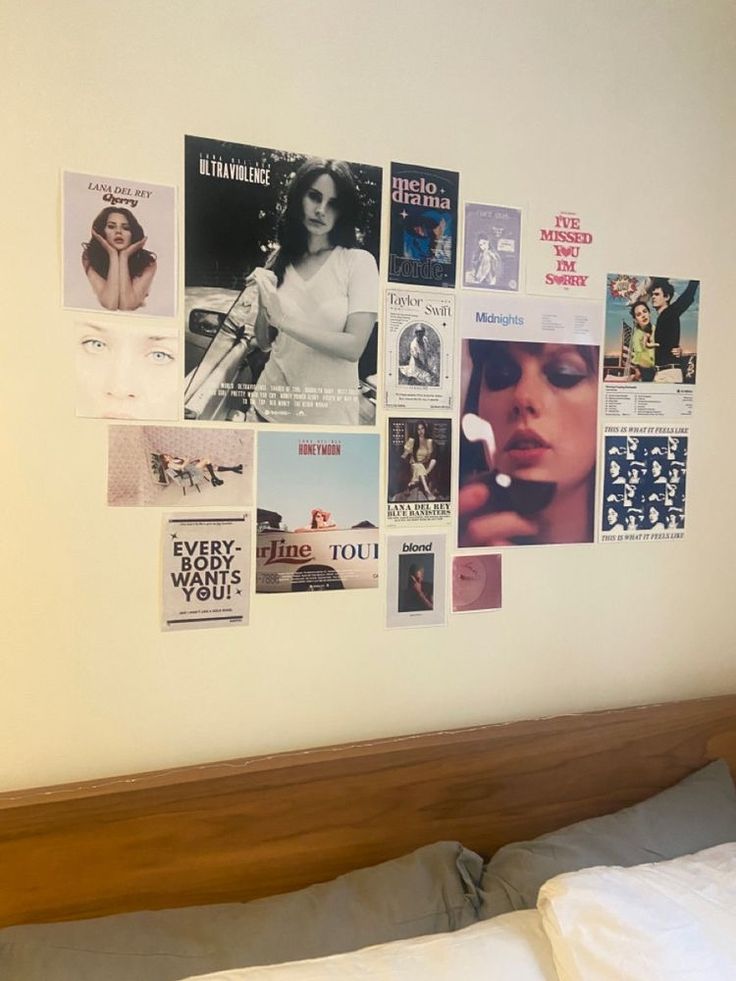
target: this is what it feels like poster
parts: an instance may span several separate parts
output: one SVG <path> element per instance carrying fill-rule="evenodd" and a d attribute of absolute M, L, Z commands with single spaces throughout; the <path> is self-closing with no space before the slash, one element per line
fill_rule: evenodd
<path fill-rule="evenodd" d="M 391 202 L 390 247 L 388 278 L 390 282 L 426 286 L 454 288 L 456 279 L 456 264 L 459 173 L 432 168 L 391 162 Z"/>

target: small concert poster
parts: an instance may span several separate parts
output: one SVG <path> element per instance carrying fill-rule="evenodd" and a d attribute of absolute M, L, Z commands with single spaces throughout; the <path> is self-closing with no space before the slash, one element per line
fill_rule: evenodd
<path fill-rule="evenodd" d="M 426 167 L 391 162 L 390 247 L 388 281 L 412 285 L 454 288 L 456 283 L 456 268 L 459 179 L 459 173 Z"/>
<path fill-rule="evenodd" d="M 251 552 L 251 519 L 249 513 L 234 513 L 188 514 L 180 512 L 164 516 L 163 536 L 162 630 L 173 630 L 246 625 L 249 617 Z"/>
<path fill-rule="evenodd" d="M 462 286 L 469 289 L 519 291 L 521 242 L 521 209 L 502 206 L 467 203 L 465 207 L 463 268 Z"/>

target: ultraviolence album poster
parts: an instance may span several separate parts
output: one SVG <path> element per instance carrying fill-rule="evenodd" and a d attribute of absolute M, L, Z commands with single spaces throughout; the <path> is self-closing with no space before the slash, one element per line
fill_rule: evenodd
<path fill-rule="evenodd" d="M 455 288 L 456 270 L 459 180 L 459 173 L 434 168 L 391 162 L 390 247 L 388 277 L 389 282 L 417 285 Z"/>
<path fill-rule="evenodd" d="M 382 168 L 371 165 L 309 156 L 305 154 L 190 136 L 185 137 L 185 278 L 186 322 L 184 414 L 186 419 L 294 423 L 301 426 L 375 424 L 377 371 L 378 262 L 380 251 Z"/>

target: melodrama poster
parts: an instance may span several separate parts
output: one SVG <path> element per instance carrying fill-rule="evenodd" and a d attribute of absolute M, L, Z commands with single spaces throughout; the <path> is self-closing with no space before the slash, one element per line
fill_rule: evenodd
<path fill-rule="evenodd" d="M 445 565 L 446 539 L 444 535 L 438 534 L 429 536 L 389 536 L 387 540 L 387 627 L 392 628 L 402 627 L 439 626 L 444 624 L 446 619 L 446 578 Z"/>
<path fill-rule="evenodd" d="M 605 350 L 604 375 L 605 415 L 610 416 L 640 416 L 670 418 L 692 415 L 696 380 L 700 281 L 650 275 L 617 273 L 608 275 L 606 286 Z"/>
<path fill-rule="evenodd" d="M 258 453 L 256 593 L 321 591 L 377 587 L 379 541 L 378 532 L 379 439 L 377 434 L 355 434 L 264 431 L 259 434 Z"/>
<path fill-rule="evenodd" d="M 89 310 L 141 315 L 172 317 L 176 311 L 176 195 L 173 187 L 129 179 L 69 172 L 63 173 L 63 302 L 66 307 Z"/>
<path fill-rule="evenodd" d="M 417 285 L 455 288 L 456 268 L 459 179 L 459 173 L 427 167 L 392 162 L 391 168 L 390 247 L 388 277 L 389 282 Z"/>
<path fill-rule="evenodd" d="M 250 542 L 250 515 L 245 513 L 188 514 L 181 512 L 165 516 L 163 537 L 162 624 L 163 630 L 172 630 L 243 625 L 248 623 L 249 610 L 251 553 Z"/>
<path fill-rule="evenodd" d="M 377 372 L 378 261 L 380 252 L 382 169 L 368 164 L 321 158 L 301 153 L 189 136 L 185 137 L 185 283 L 186 321 L 184 414 L 186 419 L 310 425 L 371 425 L 375 423 Z"/>

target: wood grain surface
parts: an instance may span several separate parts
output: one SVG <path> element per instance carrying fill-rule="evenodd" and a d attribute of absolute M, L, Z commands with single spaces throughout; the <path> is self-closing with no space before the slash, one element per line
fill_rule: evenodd
<path fill-rule="evenodd" d="M 529 837 L 642 800 L 721 755 L 736 773 L 736 695 L 434 733 L 224 762 L 0 795 L 0 925 L 95 916 L 115 912 L 249 899 L 291 890 L 403 854 L 421 845 L 443 839 L 458 840 L 487 857 L 504 843 Z"/>

